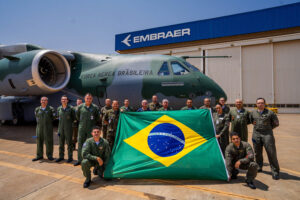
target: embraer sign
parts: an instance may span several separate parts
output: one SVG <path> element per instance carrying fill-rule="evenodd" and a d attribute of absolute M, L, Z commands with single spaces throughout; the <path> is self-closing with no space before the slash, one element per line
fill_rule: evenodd
<path fill-rule="evenodd" d="M 129 47 L 131 47 L 131 42 L 136 43 L 146 42 L 148 41 L 163 40 L 169 38 L 183 37 L 183 36 L 192 34 L 191 33 L 190 28 L 186 28 L 184 29 L 180 29 L 172 31 L 162 32 L 149 34 L 143 35 L 134 36 L 132 41 L 130 38 L 131 38 L 131 34 L 128 35 L 125 39 L 121 41 L 123 43 Z"/>

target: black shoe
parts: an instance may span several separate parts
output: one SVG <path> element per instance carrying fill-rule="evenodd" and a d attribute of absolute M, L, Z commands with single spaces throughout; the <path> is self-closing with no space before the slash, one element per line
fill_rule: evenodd
<path fill-rule="evenodd" d="M 53 161 L 55 159 L 52 157 L 48 157 L 49 162 L 50 161 Z"/>
<path fill-rule="evenodd" d="M 256 189 L 256 187 L 253 182 L 254 181 L 247 181 L 246 179 L 247 186 L 251 188 L 252 189 Z"/>
<path fill-rule="evenodd" d="M 34 162 L 42 159 L 44 158 L 42 157 L 37 157 L 31 160 Z"/>
<path fill-rule="evenodd" d="M 79 162 L 78 160 L 75 164 L 74 162 L 74 166 L 77 166 L 81 164 L 80 160 Z"/>
<path fill-rule="evenodd" d="M 262 172 L 263 171 L 262 168 L 258 168 L 258 172 Z"/>
<path fill-rule="evenodd" d="M 67 163 L 71 163 L 73 160 L 74 159 L 70 158 L 67 160 Z"/>
<path fill-rule="evenodd" d="M 235 174 L 231 176 L 231 179 L 237 179 L 237 175 Z"/>
<path fill-rule="evenodd" d="M 91 181 L 89 180 L 90 181 L 85 181 L 83 185 L 84 188 L 88 188 L 90 185 Z"/>
<path fill-rule="evenodd" d="M 55 160 L 55 162 L 59 162 L 64 160 L 64 158 L 59 158 Z"/>
<path fill-rule="evenodd" d="M 273 173 L 272 178 L 275 180 L 279 180 L 280 179 L 278 174 L 277 176 L 276 174 L 274 175 Z"/>

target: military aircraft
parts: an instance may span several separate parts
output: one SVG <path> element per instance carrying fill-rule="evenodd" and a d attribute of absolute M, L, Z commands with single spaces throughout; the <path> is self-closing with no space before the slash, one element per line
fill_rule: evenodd
<path fill-rule="evenodd" d="M 224 91 L 211 79 L 203 74 L 195 67 L 186 61 L 185 58 L 163 55 L 113 55 L 93 54 L 64 51 L 57 51 L 46 49 L 30 44 L 16 44 L 18 45 L 0 46 L 0 95 L 4 95 L 0 98 L 0 120 L 13 120 L 14 124 L 22 119 L 28 121 L 34 120 L 33 110 L 35 106 L 39 106 L 39 98 L 43 95 L 49 96 L 49 104 L 56 106 L 60 103 L 60 95 L 67 94 L 72 102 L 78 97 L 82 97 L 89 92 L 94 96 L 95 103 L 103 105 L 105 98 L 109 98 L 118 100 L 122 103 L 125 98 L 129 98 L 131 106 L 138 108 L 142 99 L 150 100 L 155 93 L 160 99 L 167 98 L 174 109 L 178 109 L 185 105 L 186 98 L 193 98 L 195 106 L 201 106 L 204 97 L 211 97 L 213 101 L 221 97 L 226 97 Z"/>

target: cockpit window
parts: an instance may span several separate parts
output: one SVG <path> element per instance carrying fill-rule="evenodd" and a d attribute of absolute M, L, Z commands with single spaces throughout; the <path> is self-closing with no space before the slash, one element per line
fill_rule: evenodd
<path fill-rule="evenodd" d="M 200 70 L 191 64 L 187 62 L 184 62 L 184 63 L 190 70 L 195 71 L 200 71 Z"/>
<path fill-rule="evenodd" d="M 188 70 L 184 68 L 181 64 L 175 61 L 174 61 L 172 62 L 171 63 L 171 64 L 174 75 L 181 75 L 188 74 L 189 72 Z"/>
<path fill-rule="evenodd" d="M 158 74 L 160 76 L 165 76 L 170 75 L 170 72 L 169 71 L 167 62 L 164 62 L 162 65 L 162 66 L 159 71 Z"/>

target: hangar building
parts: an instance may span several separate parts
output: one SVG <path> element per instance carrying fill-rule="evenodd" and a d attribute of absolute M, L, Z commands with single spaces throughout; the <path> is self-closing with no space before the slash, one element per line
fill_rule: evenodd
<path fill-rule="evenodd" d="M 242 98 L 247 107 L 253 107 L 257 97 L 264 97 L 268 104 L 273 104 L 279 108 L 279 112 L 300 112 L 300 3 L 286 5 L 260 10 L 227 16 L 179 24 L 126 33 L 118 34 L 115 37 L 115 50 L 122 54 L 162 54 L 178 56 L 232 56 L 228 58 L 191 58 L 186 60 L 202 70 L 201 71 L 214 80 L 224 89 L 228 97 L 228 103 L 233 105 L 236 98 Z"/>

